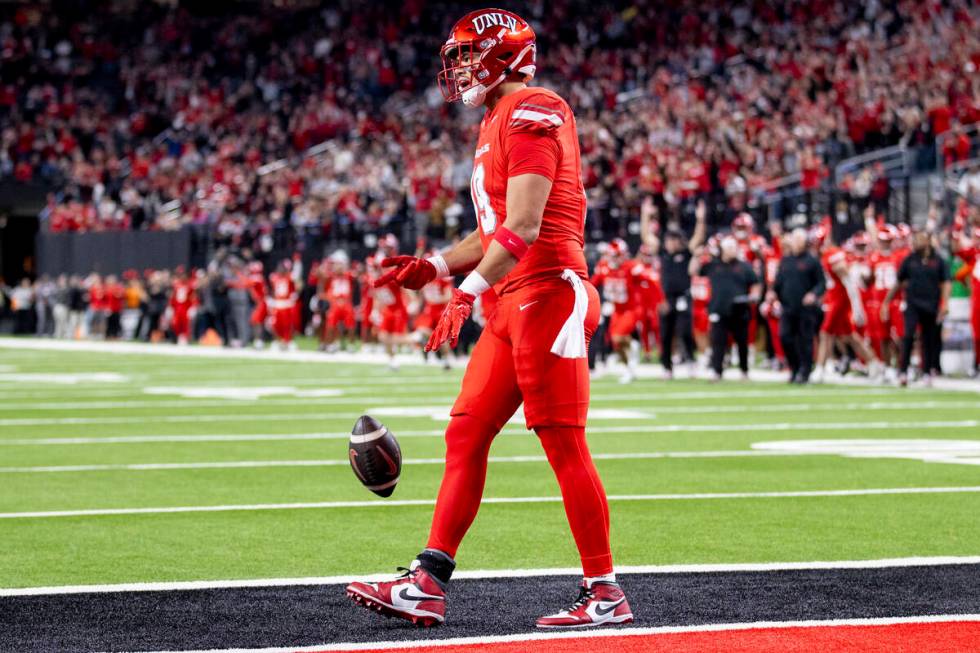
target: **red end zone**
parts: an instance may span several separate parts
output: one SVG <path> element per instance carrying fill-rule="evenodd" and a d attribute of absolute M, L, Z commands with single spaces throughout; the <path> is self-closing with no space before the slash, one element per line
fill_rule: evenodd
<path fill-rule="evenodd" d="M 878 653 L 964 653 L 980 651 L 980 621 L 950 621 L 935 623 L 905 623 L 889 625 L 849 625 L 758 628 L 651 634 L 643 633 L 605 636 L 599 637 L 593 634 L 556 639 L 474 643 L 455 645 L 432 644 L 378 648 L 328 649 L 332 651 L 346 650 L 417 653 L 428 651 L 435 653 L 522 653 L 530 651 L 547 651 L 551 653 L 577 653 L 594 648 L 627 653 L 706 653 L 715 651 L 729 653 L 838 653 Z"/>

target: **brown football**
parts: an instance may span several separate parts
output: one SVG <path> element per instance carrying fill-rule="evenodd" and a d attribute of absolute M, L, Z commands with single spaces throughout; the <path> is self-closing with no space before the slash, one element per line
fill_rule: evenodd
<path fill-rule="evenodd" d="M 348 455 L 351 466 L 355 474 L 365 487 L 381 497 L 391 496 L 400 477 L 402 459 L 399 445 L 393 434 L 382 424 L 370 416 L 362 415 L 355 424 L 350 437 Z"/>

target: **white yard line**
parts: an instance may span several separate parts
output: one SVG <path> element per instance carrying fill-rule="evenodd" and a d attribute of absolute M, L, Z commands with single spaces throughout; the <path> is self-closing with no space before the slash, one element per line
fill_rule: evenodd
<path fill-rule="evenodd" d="M 374 582 L 389 579 L 393 576 L 392 572 L 371 573 L 316 577 L 211 580 L 179 581 L 13 588 L 0 588 L 0 597 L 53 595 L 87 593 L 206 590 L 211 589 L 324 585 L 341 585 L 356 580 Z M 874 569 L 980 564 L 980 556 L 935 556 L 860 560 L 690 564 L 617 566 L 616 574 L 664 574 L 754 572 L 802 570 Z M 458 570 L 453 575 L 453 579 L 481 579 L 522 578 L 548 576 L 580 576 L 582 571 L 580 567 L 564 568 L 474 570 Z"/>
<path fill-rule="evenodd" d="M 607 392 L 602 391 L 602 386 L 592 386 L 595 391 L 590 394 L 593 401 L 635 401 L 668 402 L 687 399 L 698 400 L 784 398 L 803 398 L 814 400 L 825 398 L 851 398 L 863 396 L 891 396 L 896 398 L 907 397 L 907 392 L 877 388 L 855 388 L 844 390 L 803 391 L 791 388 L 774 390 L 712 391 L 675 391 L 663 390 L 663 386 L 651 387 L 644 392 L 631 391 Z M 153 380 L 126 389 L 91 386 L 66 386 L 57 388 L 57 395 L 78 395 L 76 401 L 90 397 L 136 396 L 145 397 L 144 388 L 161 385 L 163 381 Z M 15 406 L 15 400 L 51 397 L 52 387 L 45 385 L 36 390 L 24 388 L 24 383 L 17 383 L 8 388 L 4 388 L 0 397 L 0 406 L 6 401 Z M 279 379 L 283 385 L 308 386 L 312 389 L 316 388 L 363 392 L 364 388 L 351 388 L 359 384 L 330 379 L 316 380 L 301 380 Z M 394 387 L 382 389 L 385 395 L 397 395 L 407 397 L 424 397 L 431 401 L 434 395 L 416 387 Z M 186 385 L 187 389 L 204 389 L 217 386 L 227 386 L 229 382 L 201 383 L 195 378 L 195 383 Z M 397 383 L 410 385 L 416 381 L 427 386 L 426 377 L 415 379 L 398 377 Z M 363 380 L 362 385 L 385 384 L 387 379 Z M 235 385 L 247 391 L 253 385 L 245 384 Z M 445 394 L 444 398 L 451 401 L 456 394 Z"/>
<path fill-rule="evenodd" d="M 250 360 L 318 363 L 323 364 L 361 364 L 379 366 L 387 365 L 388 357 L 380 353 L 342 353 L 327 355 L 317 352 L 283 352 L 272 350 L 256 350 L 200 347 L 182 347 L 158 343 L 153 344 L 117 342 L 66 341 L 31 338 L 5 338 L 0 338 L 0 348 L 22 353 L 28 350 L 68 352 L 89 352 L 115 354 L 139 354 L 175 358 L 213 358 L 245 361 Z M 934 390 L 953 390 L 980 393 L 980 384 L 973 380 L 939 378 L 934 381 Z M 769 382 L 784 382 L 787 374 L 755 369 L 752 373 L 754 380 Z M 660 366 L 640 365 L 640 378 L 662 378 L 663 372 Z M 847 377 L 836 381 L 841 384 L 872 388 L 870 381 L 863 378 Z M 417 354 L 403 354 L 398 356 L 399 362 L 406 366 L 422 366 Z M 421 378 L 438 379 L 437 374 Z M 906 391 L 915 393 L 921 389 L 914 388 Z M 398 383 L 400 379 L 394 378 L 391 382 Z"/>
<path fill-rule="evenodd" d="M 22 402 L 7 404 L 0 403 L 0 412 L 34 411 L 85 410 L 171 408 L 220 408 L 268 406 L 381 405 L 410 401 L 414 396 L 381 397 L 375 395 L 365 396 L 278 398 L 272 396 L 255 399 L 225 399 L 221 400 L 188 398 L 180 400 L 86 401 Z M 776 413 L 810 411 L 852 412 L 857 411 L 892 411 L 934 409 L 959 409 L 980 411 L 980 401 L 878 401 L 843 403 L 784 403 L 692 406 L 657 406 L 654 410 L 659 414 Z M 623 396 L 592 397 L 592 404 L 615 403 L 626 401 Z M 450 402 L 455 398 L 450 395 L 435 395 L 430 394 L 413 395 L 425 401 L 442 400 Z"/>
<path fill-rule="evenodd" d="M 896 430 L 977 429 L 980 425 L 980 420 L 961 420 L 955 421 L 897 422 L 787 423 L 747 424 L 671 425 L 640 425 L 603 427 L 587 426 L 587 435 L 628 434 L 644 435 L 654 433 L 747 432 L 881 430 Z M 346 432 L 322 432 L 318 433 L 255 434 L 141 435 L 90 437 L 0 438 L 0 446 L 46 446 L 123 444 L 173 442 L 222 442 L 324 440 L 349 439 L 350 434 Z M 444 437 L 445 429 L 401 430 L 394 434 L 399 438 L 420 437 Z M 523 429 L 504 429 L 500 435 L 530 436 L 529 432 Z"/>
<path fill-rule="evenodd" d="M 183 470 L 261 468 L 296 467 L 347 467 L 351 463 L 346 459 L 328 459 L 324 460 L 274 460 L 161 463 L 107 464 L 22 467 L 0 467 L 0 474 L 39 473 L 112 472 L 119 471 L 158 471 Z M 593 460 L 627 460 L 660 459 L 758 457 L 809 456 L 822 454 L 805 451 L 744 450 L 726 451 L 688 451 L 621 453 L 592 453 Z M 548 459 L 543 455 L 522 455 L 518 456 L 492 456 L 487 459 L 491 463 L 545 463 Z M 402 465 L 441 465 L 445 463 L 445 457 L 435 458 L 409 458 L 402 461 Z"/>
<path fill-rule="evenodd" d="M 662 635 L 772 629 L 884 626 L 980 621 L 980 614 L 961 614 L 957 615 L 933 615 L 904 617 L 785 621 L 769 621 L 694 625 L 688 626 L 634 627 L 570 631 L 544 632 L 539 631 L 499 636 L 482 636 L 421 640 L 384 641 L 361 643 L 336 643 L 305 647 L 246 649 L 212 649 L 192 651 L 160 651 L 151 653 L 327 653 L 336 651 L 423 649 L 456 646 L 501 644 L 561 640 L 594 639 L 598 641 L 588 647 L 601 648 L 601 639 L 613 637 L 638 637 Z"/>
<path fill-rule="evenodd" d="M 283 503 L 131 508 L 86 509 L 80 510 L 34 511 L 0 513 L 0 519 L 27 519 L 152 514 L 158 514 L 285 510 L 428 506 L 436 505 L 434 499 L 402 500 L 379 500 Z M 643 494 L 621 495 L 609 495 L 607 500 L 617 502 L 667 501 L 688 500 L 714 500 L 837 497 L 896 495 L 980 493 L 980 486 L 946 487 L 921 487 L 761 492 Z M 482 500 L 482 504 L 525 504 L 562 502 L 562 498 L 558 496 L 540 496 L 536 497 L 489 497 Z"/>
<path fill-rule="evenodd" d="M 113 416 L 79 417 L 17 418 L 0 418 L 0 426 L 42 426 L 77 425 L 143 424 L 149 420 L 166 423 L 223 423 L 269 421 L 319 421 L 333 419 L 355 419 L 366 413 L 372 413 L 371 407 L 357 412 L 313 412 L 269 413 L 171 414 L 159 416 Z M 431 417 L 437 410 L 448 417 L 450 406 L 410 406 L 405 410 L 416 414 L 399 416 L 403 418 L 422 418 Z M 613 420 L 624 419 L 617 416 L 603 417 L 600 411 L 594 411 L 589 420 Z M 727 412 L 725 411 L 701 411 L 685 407 L 680 413 L 694 415 L 700 412 Z M 940 422 L 925 421 L 915 424 L 958 424 L 958 421 Z M 865 424 L 858 422 L 851 422 L 846 428 L 862 428 Z M 653 420 L 660 409 L 654 408 L 652 412 L 645 414 Z M 903 422 L 869 422 L 867 424 L 900 424 Z M 716 425 L 725 429 L 746 425 Z M 384 406 L 387 411 L 396 411 L 398 407 Z M 808 424 L 795 424 L 796 427 L 809 428 Z M 977 420 L 965 420 L 972 425 L 978 424 Z M 632 411 L 636 416 L 641 415 L 642 411 Z M 819 428 L 820 424 L 816 422 L 813 428 Z M 763 424 L 759 427 L 771 426 Z M 628 419 L 637 419 L 632 416 Z M 731 412 L 743 412 L 738 410 Z"/>

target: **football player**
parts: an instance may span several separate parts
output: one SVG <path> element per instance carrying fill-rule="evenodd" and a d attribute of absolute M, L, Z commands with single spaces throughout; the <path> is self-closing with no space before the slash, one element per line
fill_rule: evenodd
<path fill-rule="evenodd" d="M 642 266 L 630 259 L 628 246 L 622 239 L 617 238 L 608 244 L 605 261 L 601 262 L 591 280 L 592 285 L 602 289 L 602 299 L 612 305 L 608 330 L 613 349 L 617 354 L 625 369 L 619 381 L 625 384 L 631 383 L 635 378 L 635 370 L 629 355 L 634 333 L 641 319 L 636 308 L 639 285 L 639 277 L 643 271 Z"/>
<path fill-rule="evenodd" d="M 835 346 L 850 347 L 867 363 L 871 376 L 877 376 L 878 366 L 873 352 L 859 335 L 857 330 L 866 324 L 867 320 L 859 290 L 850 271 L 846 252 L 832 243 L 827 229 L 822 225 L 814 231 L 814 238 L 821 247 L 821 260 L 827 280 L 827 290 L 824 296 L 824 318 L 820 329 L 814 382 L 822 382 L 825 375 L 825 365 Z"/>
<path fill-rule="evenodd" d="M 267 295 L 267 288 L 264 274 L 263 265 L 260 261 L 253 261 L 248 264 L 248 288 L 253 307 L 250 317 L 250 322 L 252 330 L 253 346 L 258 349 L 264 347 L 264 326 L 268 316 Z"/>
<path fill-rule="evenodd" d="M 446 433 L 446 463 L 428 542 L 404 576 L 390 582 L 349 584 L 347 594 L 363 605 L 424 625 L 443 623 L 445 599 L 457 549 L 480 508 L 491 441 L 523 402 L 526 427 L 535 431 L 555 473 L 585 574 L 576 599 L 564 610 L 536 620 L 539 628 L 571 628 L 630 623 L 634 616 L 615 578 L 609 544 L 609 515 L 606 496 L 586 443 L 585 428 L 589 401 L 588 342 L 599 320 L 599 296 L 588 280 L 584 248 L 585 195 L 580 173 L 581 160 L 575 120 L 568 103 L 551 91 L 527 86 L 535 71 L 535 34 L 528 23 L 512 12 L 490 9 L 472 12 L 455 24 L 441 52 L 444 64 L 438 80 L 448 101 L 459 100 L 469 107 L 485 106 L 470 185 L 479 228 L 441 256 L 429 258 L 396 257 L 385 262 L 392 269 L 377 282 L 417 289 L 437 278 L 468 272 L 441 316 L 425 348 L 435 350 L 448 340 L 454 346 L 477 298 L 494 293 L 498 298 L 472 353 Z"/>
<path fill-rule="evenodd" d="M 353 303 L 354 277 L 349 268 L 349 259 L 345 251 L 339 250 L 332 254 L 322 264 L 317 289 L 318 297 L 329 306 L 325 313 L 322 333 L 325 349 L 332 351 L 337 349 L 337 341 L 340 340 L 340 349 L 347 349 L 347 338 L 353 335 L 356 321 Z"/>
<path fill-rule="evenodd" d="M 637 299 L 640 312 L 640 336 L 645 358 L 648 362 L 651 357 L 653 343 L 656 342 L 658 348 L 661 348 L 660 315 L 667 310 L 666 299 L 661 282 L 660 259 L 656 255 L 656 250 L 648 244 L 642 244 L 638 251 L 637 261 L 641 268 L 638 281 Z"/>
<path fill-rule="evenodd" d="M 377 326 L 379 340 L 384 347 L 389 359 L 389 368 L 395 372 L 400 368 L 396 358 L 397 351 L 400 346 L 409 344 L 408 328 L 409 324 L 409 306 L 414 300 L 407 291 L 396 283 L 387 283 L 379 285 L 377 281 L 372 294 L 373 300 L 373 321 Z"/>
<path fill-rule="evenodd" d="M 194 310 L 197 305 L 197 298 L 193 281 L 187 277 L 183 266 L 178 266 L 175 272 L 169 304 L 170 322 L 171 330 L 178 344 L 187 345 L 190 336 Z"/>
<path fill-rule="evenodd" d="M 424 345 L 429 339 L 441 316 L 446 307 L 452 299 L 453 284 L 451 278 L 442 278 L 425 285 L 421 290 L 421 297 L 424 304 L 415 322 L 415 332 L 417 340 Z M 443 369 L 450 369 L 449 355 L 450 349 L 448 343 L 444 343 L 435 354 L 442 358 Z M 437 256 L 436 250 L 431 250 L 428 255 Z M 427 361 L 429 352 L 422 350 Z"/>
<path fill-rule="evenodd" d="M 971 319 L 971 323 L 973 339 L 974 357 L 972 375 L 977 376 L 980 371 L 980 224 L 972 228 L 972 232 L 965 229 L 954 230 L 954 253 L 966 263 L 962 275 L 962 282 L 966 284 L 966 275 L 969 275 Z"/>
<path fill-rule="evenodd" d="M 293 337 L 296 327 L 296 305 L 298 298 L 297 287 L 292 275 L 292 267 L 289 260 L 283 260 L 277 267 L 276 271 L 270 275 L 269 280 L 272 296 L 267 302 L 271 310 L 272 330 L 279 344 L 281 349 L 297 349 Z"/>

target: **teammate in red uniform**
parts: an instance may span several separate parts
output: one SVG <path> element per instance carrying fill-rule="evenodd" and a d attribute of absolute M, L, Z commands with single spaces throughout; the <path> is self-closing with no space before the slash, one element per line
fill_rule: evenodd
<path fill-rule="evenodd" d="M 954 234 L 954 253 L 968 265 L 965 273 L 969 274 L 971 321 L 974 356 L 973 373 L 975 377 L 980 371 L 980 225 L 973 228 L 972 234 L 968 235 L 962 232 Z"/>
<path fill-rule="evenodd" d="M 627 244 L 618 238 L 609 243 L 605 261 L 599 264 L 590 282 L 595 286 L 602 289 L 602 299 L 612 305 L 608 331 L 613 349 L 619 357 L 624 367 L 624 372 L 620 379 L 621 383 L 631 383 L 635 378 L 635 370 L 630 358 L 630 349 L 634 333 L 640 321 L 640 317 L 637 305 L 639 278 L 643 271 L 642 266 L 631 260 Z"/>
<path fill-rule="evenodd" d="M 658 350 L 661 346 L 660 321 L 660 314 L 666 311 L 667 307 L 665 303 L 666 299 L 661 283 L 660 260 L 656 255 L 654 250 L 650 245 L 644 244 L 639 247 L 637 261 L 642 269 L 638 276 L 637 291 L 637 305 L 639 310 L 640 336 L 645 358 L 649 359 L 651 355 L 653 342 L 657 343 Z"/>
<path fill-rule="evenodd" d="M 374 283 L 381 274 L 380 259 L 373 255 L 367 257 L 364 262 L 364 268 L 358 279 L 361 292 L 361 299 L 357 312 L 360 323 L 360 334 L 361 344 L 366 345 L 376 343 L 377 329 L 375 322 L 376 313 L 374 309 Z"/>
<path fill-rule="evenodd" d="M 253 345 L 257 348 L 262 348 L 264 341 L 264 326 L 268 316 L 267 297 L 267 289 L 262 262 L 254 261 L 248 264 L 248 288 L 253 307 L 249 320 L 252 329 Z"/>
<path fill-rule="evenodd" d="M 614 576 L 610 549 L 607 499 L 586 444 L 585 427 L 589 401 L 588 341 L 599 320 L 599 293 L 588 282 L 584 248 L 585 195 L 580 176 L 581 161 L 574 117 L 566 102 L 551 91 L 525 86 L 534 72 L 535 43 L 533 29 L 518 16 L 502 10 L 482 10 L 469 14 L 456 24 L 442 51 L 445 66 L 439 81 L 448 98 L 473 106 L 486 105 L 475 156 L 471 187 L 479 228 L 442 256 L 429 259 L 399 257 L 386 262 L 395 269 L 378 281 L 418 289 L 434 279 L 470 270 L 443 313 L 426 348 L 433 351 L 448 339 L 454 345 L 478 295 L 494 292 L 499 298 L 472 353 L 446 435 L 446 465 L 427 546 L 402 578 L 386 583 L 351 583 L 346 591 L 361 603 L 398 617 L 429 625 L 444 621 L 446 588 L 455 564 L 453 558 L 481 503 L 490 442 L 523 402 L 526 425 L 537 433 L 557 478 L 585 574 L 577 600 L 566 610 L 537 620 L 540 628 L 584 627 L 632 622 L 632 612 Z"/>
<path fill-rule="evenodd" d="M 399 347 L 410 343 L 408 335 L 409 319 L 409 306 L 413 298 L 401 287 L 396 283 L 389 283 L 378 286 L 376 281 L 373 293 L 373 310 L 378 314 L 374 320 L 377 326 L 379 339 L 389 357 L 389 366 L 393 371 L 399 368 L 396 358 L 396 354 Z"/>
<path fill-rule="evenodd" d="M 755 221 L 749 213 L 744 212 L 737 215 L 732 222 L 732 234 L 738 243 L 738 257 L 748 263 L 758 279 L 764 279 L 765 271 L 763 264 L 765 251 L 768 247 L 768 243 L 762 235 L 755 232 Z M 758 328 L 758 305 L 754 304 L 750 306 L 750 318 L 748 328 L 748 341 L 751 348 L 757 340 Z"/>
<path fill-rule="evenodd" d="M 872 377 L 877 375 L 877 361 L 873 353 L 858 335 L 857 328 L 866 325 L 866 317 L 858 288 L 850 272 L 846 251 L 829 243 L 822 250 L 821 261 L 828 281 L 825 296 L 824 320 L 820 328 L 815 381 L 820 383 L 825 375 L 825 365 L 836 343 L 842 346 L 850 345 L 854 350 L 868 365 Z M 829 235 L 822 232 L 818 239 L 822 241 Z"/>
<path fill-rule="evenodd" d="M 448 278 L 440 278 L 426 285 L 421 290 L 421 296 L 424 304 L 416 320 L 416 335 L 420 343 L 426 343 L 437 325 L 443 312 L 452 299 L 453 282 Z M 444 369 L 450 369 L 449 355 L 450 351 L 448 343 L 443 343 L 437 354 L 442 357 Z M 435 256 L 438 254 L 433 250 L 429 256 Z M 422 352 L 427 357 L 429 352 Z"/>
<path fill-rule="evenodd" d="M 774 369 L 786 363 L 786 359 L 780 336 L 780 324 L 781 308 L 778 301 L 769 301 L 768 299 L 759 306 L 758 313 L 765 319 L 775 361 L 770 361 Z M 782 234 L 781 230 L 776 230 L 773 234 L 772 246 L 764 249 L 762 257 L 764 272 L 764 279 L 766 288 L 773 288 L 775 283 L 782 257 L 783 245 L 782 240 L 789 237 Z"/>
<path fill-rule="evenodd" d="M 276 271 L 270 275 L 269 282 L 272 297 L 267 301 L 271 312 L 272 326 L 273 332 L 282 349 L 296 349 L 293 337 L 296 326 L 296 304 L 298 297 L 296 284 L 291 273 L 291 266 L 287 265 L 288 261 L 283 261 L 277 267 Z"/>
<path fill-rule="evenodd" d="M 349 260 L 345 252 L 337 251 L 321 264 L 317 290 L 318 297 L 329 305 L 325 315 L 322 331 L 324 345 L 331 349 L 336 347 L 337 340 L 341 339 L 341 348 L 346 348 L 346 339 L 354 334 L 356 320 L 353 302 L 355 279 L 349 268 Z"/>
<path fill-rule="evenodd" d="M 870 236 L 871 251 L 868 258 L 868 266 L 870 274 L 870 292 L 867 304 L 868 323 L 867 334 L 872 347 L 886 365 L 893 368 L 898 365 L 899 343 L 894 322 L 900 319 L 901 312 L 889 313 L 889 321 L 882 321 L 881 316 L 883 302 L 891 289 L 897 285 L 898 270 L 900 262 L 892 246 L 898 231 L 891 225 L 877 226 L 872 218 L 865 222 Z"/>
<path fill-rule="evenodd" d="M 190 338 L 191 326 L 197 304 L 197 297 L 193 280 L 187 277 L 182 267 L 178 267 L 175 273 L 169 305 L 171 315 L 170 320 L 171 330 L 179 345 L 187 344 Z"/>

